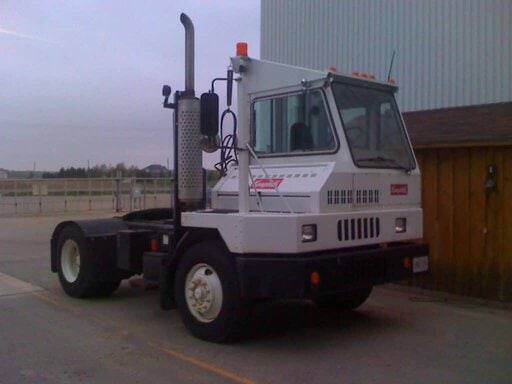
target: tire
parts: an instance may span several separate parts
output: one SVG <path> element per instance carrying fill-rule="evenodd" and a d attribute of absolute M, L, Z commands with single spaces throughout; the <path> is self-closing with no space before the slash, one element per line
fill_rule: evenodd
<path fill-rule="evenodd" d="M 196 337 L 207 341 L 219 343 L 238 338 L 242 336 L 248 317 L 248 303 L 240 297 L 240 292 L 234 263 L 229 252 L 221 242 L 203 242 L 193 246 L 185 252 L 178 266 L 175 281 L 175 298 L 183 322 L 187 329 Z"/>
<path fill-rule="evenodd" d="M 118 289 L 121 283 L 121 280 L 115 280 L 117 281 L 97 282 L 96 288 L 96 292 L 94 294 L 95 297 L 108 297 Z"/>
<path fill-rule="evenodd" d="M 359 307 L 367 300 L 371 293 L 373 287 L 369 287 L 349 292 L 337 294 L 321 296 L 314 299 L 314 301 L 318 307 L 323 308 L 332 309 L 342 311 L 346 311 L 353 310 Z"/>
<path fill-rule="evenodd" d="M 119 286 L 121 280 L 100 282 L 95 276 L 94 261 L 88 253 L 85 237 L 80 229 L 76 227 L 71 226 L 64 229 L 60 234 L 57 247 L 57 253 L 58 272 L 59 280 L 64 291 L 70 296 L 75 298 L 98 297 L 104 297 L 109 295 L 115 291 Z"/>

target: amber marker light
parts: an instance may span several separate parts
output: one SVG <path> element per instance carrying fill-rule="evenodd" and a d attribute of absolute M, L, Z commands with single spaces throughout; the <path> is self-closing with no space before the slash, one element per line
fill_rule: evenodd
<path fill-rule="evenodd" d="M 236 56 L 248 56 L 248 44 L 245 42 L 238 42 L 236 45 Z"/>
<path fill-rule="evenodd" d="M 405 257 L 403 260 L 403 267 L 406 269 L 410 269 L 412 265 L 411 260 L 409 257 Z"/>
<path fill-rule="evenodd" d="M 310 281 L 312 285 L 319 285 L 320 281 L 320 276 L 319 272 L 315 271 L 311 273 L 310 277 Z"/>

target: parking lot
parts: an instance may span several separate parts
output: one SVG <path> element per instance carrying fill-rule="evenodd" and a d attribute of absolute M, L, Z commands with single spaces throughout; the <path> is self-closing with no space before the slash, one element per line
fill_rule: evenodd
<path fill-rule="evenodd" d="M 379 287 L 359 310 L 343 314 L 318 309 L 310 302 L 277 302 L 256 305 L 252 315 L 252 333 L 250 338 L 233 344 L 219 345 L 199 341 L 187 333 L 176 310 L 160 311 L 157 292 L 126 281 L 110 299 L 72 300 L 61 291 L 56 275 L 49 271 L 49 240 L 52 229 L 58 222 L 75 216 L 0 217 L 0 383 L 314 383 L 510 383 L 512 375 L 512 312 L 509 307 L 393 286 Z M 81 217 L 111 216 L 111 213 L 80 213 Z"/>

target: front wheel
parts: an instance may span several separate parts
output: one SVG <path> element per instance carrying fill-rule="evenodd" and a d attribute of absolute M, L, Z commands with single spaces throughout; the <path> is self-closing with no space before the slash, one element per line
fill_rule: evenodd
<path fill-rule="evenodd" d="M 370 295 L 373 287 L 369 287 L 353 291 L 347 292 L 322 296 L 315 298 L 314 301 L 319 308 L 325 308 L 338 310 L 342 311 L 346 311 L 355 309 L 362 305 L 366 301 Z"/>
<path fill-rule="evenodd" d="M 176 302 L 185 326 L 193 335 L 201 339 L 212 342 L 221 342 L 241 336 L 248 314 L 248 303 L 241 298 L 234 261 L 230 253 L 223 244 L 216 242 L 204 242 L 193 246 L 185 252 L 176 272 L 175 285 Z"/>

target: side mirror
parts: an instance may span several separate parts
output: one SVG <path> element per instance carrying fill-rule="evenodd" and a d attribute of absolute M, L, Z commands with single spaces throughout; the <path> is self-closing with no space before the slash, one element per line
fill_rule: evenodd
<path fill-rule="evenodd" d="M 162 96 L 167 97 L 169 97 L 170 96 L 172 91 L 170 86 L 168 85 L 164 85 L 162 89 Z"/>
<path fill-rule="evenodd" d="M 173 103 L 170 103 L 169 100 L 169 96 L 170 96 L 172 91 L 170 86 L 168 85 L 164 85 L 162 89 L 162 94 L 164 97 L 163 107 L 166 108 L 175 109 L 176 107 L 177 106 Z"/>
<path fill-rule="evenodd" d="M 217 94 L 213 93 L 205 93 L 201 95 L 200 102 L 200 131 L 202 135 L 207 136 L 214 136 L 218 134 L 219 128 L 219 98 Z"/>

